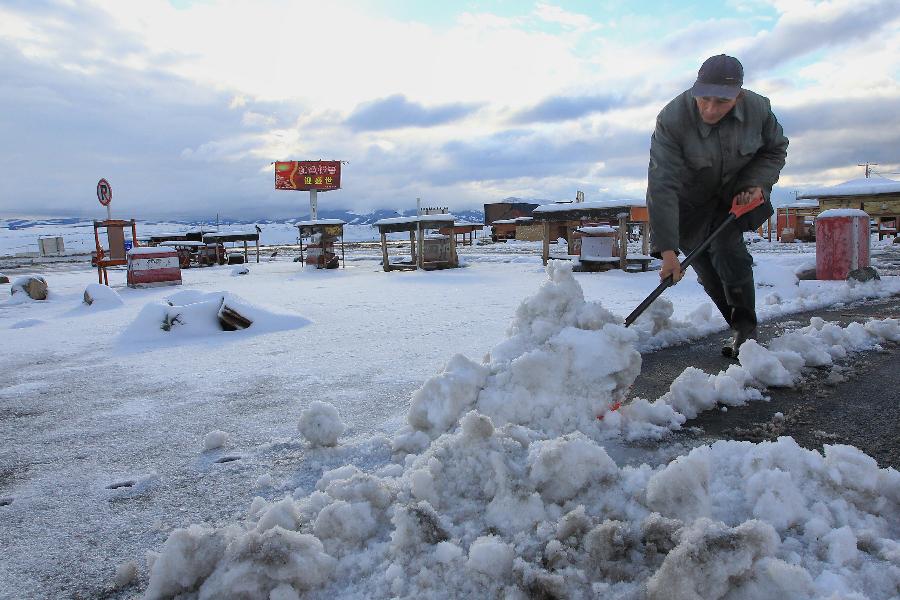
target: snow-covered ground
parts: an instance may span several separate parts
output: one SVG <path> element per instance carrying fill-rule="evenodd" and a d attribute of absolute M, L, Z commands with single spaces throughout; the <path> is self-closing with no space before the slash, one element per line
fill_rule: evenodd
<path fill-rule="evenodd" d="M 686 370 L 663 398 L 640 399 L 611 411 L 640 373 L 640 353 L 725 328 L 691 272 L 630 329 L 620 321 L 658 283 L 657 273 L 573 273 L 561 262 L 542 267 L 537 244 L 513 243 L 461 248 L 465 269 L 383 273 L 377 251 L 351 252 L 346 269 L 318 272 L 281 258 L 250 264 L 246 276 L 227 266 L 185 270 L 181 288 L 128 289 L 124 271 L 110 271 L 111 294 L 92 288 L 93 304 L 82 301 L 97 272 L 78 266 L 44 272 L 51 296 L 39 303 L 0 284 L 0 433 L 0 598 L 44 597 L 385 598 L 894 598 L 900 593 L 900 476 L 850 446 L 829 446 L 824 455 L 800 448 L 788 437 L 773 443 L 722 442 L 693 449 L 672 445 L 665 434 L 702 410 L 764 399 L 767 386 L 791 385 L 807 366 L 826 366 L 900 338 L 900 323 L 889 320 L 842 328 L 818 320 L 765 346 L 745 344 L 739 363 L 718 374 Z M 763 319 L 838 303 L 900 293 L 900 277 L 859 284 L 796 280 L 795 271 L 813 264 L 812 246 L 753 243 L 760 315 Z M 223 302 L 254 320 L 247 330 L 221 331 L 215 317 Z"/>

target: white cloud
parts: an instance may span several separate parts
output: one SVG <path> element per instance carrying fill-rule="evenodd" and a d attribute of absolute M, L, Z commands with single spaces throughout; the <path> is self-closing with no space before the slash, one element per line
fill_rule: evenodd
<path fill-rule="evenodd" d="M 195 3 L 178 10 L 165 0 L 87 0 L 74 4 L 0 6 L 0 110 L 20 116 L 8 131 L 26 142 L 1 148 L 0 211 L 17 210 L 19 194 L 6 193 L 41 178 L 27 169 L 41 157 L 63 151 L 73 154 L 57 184 L 46 183 L 46 206 L 61 210 L 60 192 L 68 182 L 113 163 L 123 166 L 119 178 L 147 178 L 145 198 L 136 205 L 166 209 L 159 199 L 180 188 L 201 198 L 250 194 L 254 202 L 235 196 L 235 205 L 267 208 L 279 202 L 265 173 L 271 160 L 323 156 L 351 160 L 340 197 L 361 207 L 401 196 L 429 195 L 455 205 L 506 197 L 569 197 L 576 186 L 592 194 L 643 196 L 649 137 L 657 111 L 692 81 L 701 60 L 722 47 L 744 59 L 750 88 L 771 96 L 777 114 L 802 115 L 803 107 L 823 111 L 819 130 L 803 127 L 793 138 L 783 181 L 821 180 L 844 172 L 859 160 L 888 160 L 875 154 L 900 143 L 892 121 L 878 136 L 858 134 L 859 121 L 847 116 L 862 100 L 900 98 L 900 28 L 884 0 L 814 2 L 805 0 L 733 0 L 742 28 L 734 20 L 698 19 L 658 36 L 660 15 L 634 11 L 611 20 L 572 12 L 550 2 L 540 2 L 511 17 L 470 11 L 438 25 L 370 12 L 352 3 L 272 0 Z M 215 183 L 204 183 L 200 163 L 228 162 Z M 555 165 L 552 175 L 528 170 L 543 157 Z M 385 164 L 416 175 L 397 179 Z M 842 147 L 842 153 L 825 149 L 826 143 Z M 824 106 L 822 99 L 847 101 Z"/>

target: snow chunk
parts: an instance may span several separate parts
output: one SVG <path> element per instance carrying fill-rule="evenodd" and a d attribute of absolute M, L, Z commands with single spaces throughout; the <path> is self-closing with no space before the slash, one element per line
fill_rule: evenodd
<path fill-rule="evenodd" d="M 280 527 L 287 530 L 296 531 L 299 527 L 300 521 L 300 517 L 298 509 L 294 501 L 287 495 L 285 498 L 278 502 L 269 505 L 264 509 L 256 511 L 261 514 L 256 525 L 257 531 L 264 532 L 275 527 Z"/>
<path fill-rule="evenodd" d="M 658 571 L 648 581 L 647 588 L 649 600 L 695 600 L 700 598 L 714 600 L 722 598 L 732 590 L 733 581 L 751 578 L 757 569 L 759 561 L 774 554 L 780 542 L 778 535 L 770 525 L 756 520 L 746 522 L 734 528 L 706 519 L 700 519 L 682 534 L 681 541 L 675 549 L 667 555 Z"/>
<path fill-rule="evenodd" d="M 302 412 L 298 426 L 300 433 L 313 447 L 322 446 L 335 446 L 341 434 L 345 431 L 346 427 L 340 418 L 337 410 L 333 405 L 319 401 L 313 401 L 307 409 Z"/>
<path fill-rule="evenodd" d="M 802 356 L 792 351 L 771 351 L 760 345 L 756 340 L 750 339 L 741 345 L 738 357 L 740 363 L 753 377 L 764 385 L 771 386 L 787 387 L 792 386 L 797 378 L 804 363 Z"/>
<path fill-rule="evenodd" d="M 114 584 L 117 589 L 126 587 L 132 583 L 138 577 L 138 566 L 136 562 L 132 561 L 128 561 L 117 566 L 114 580 Z"/>
<path fill-rule="evenodd" d="M 578 492 L 592 482 L 616 476 L 618 469 L 616 464 L 603 449 L 580 433 L 574 433 L 557 439 L 536 442 L 530 446 L 528 459 L 529 471 L 529 479 L 548 501 L 561 503 L 572 498 Z"/>
<path fill-rule="evenodd" d="M 473 405 L 480 390 L 484 385 L 488 372 L 487 368 L 474 362 L 462 355 L 457 354 L 451 358 L 441 374 L 426 381 L 423 386 L 413 393 L 407 418 L 411 426 L 415 429 L 435 435 L 450 429 L 456 422 L 463 411 Z"/>
<path fill-rule="evenodd" d="M 330 538 L 337 538 L 344 542 L 359 545 L 369 538 L 376 530 L 376 520 L 372 510 L 372 506 L 367 502 L 347 502 L 343 500 L 338 500 L 323 508 L 319 513 L 315 521 L 313 530 L 316 536 L 323 540 Z"/>
<path fill-rule="evenodd" d="M 229 437 L 229 433 L 219 430 L 213 430 L 206 434 L 203 441 L 203 450 L 207 451 L 223 447 L 227 442 Z"/>
<path fill-rule="evenodd" d="M 515 550 L 511 546 L 495 536 L 483 536 L 476 539 L 470 547 L 467 567 L 471 569 L 490 576 L 496 579 L 506 579 L 511 573 Z"/>
<path fill-rule="evenodd" d="M 228 547 L 222 560 L 199 589 L 199 600 L 229 597 L 264 598 L 275 588 L 289 585 L 300 591 L 309 590 L 324 583 L 331 577 L 337 561 L 325 552 L 321 542 L 314 536 L 286 530 L 277 526 L 262 533 L 252 530 L 234 540 Z"/>
<path fill-rule="evenodd" d="M 671 324 L 671 318 L 674 313 L 674 306 L 671 301 L 665 298 L 659 297 L 652 303 L 643 314 L 638 317 L 638 321 L 647 321 L 652 323 L 651 335 L 656 335 L 661 331 L 670 328 Z"/>
<path fill-rule="evenodd" d="M 728 370 L 715 375 L 709 375 L 697 368 L 688 367 L 673 381 L 668 392 L 661 397 L 660 401 L 667 403 L 688 419 L 696 417 L 701 412 L 713 408 L 719 403 L 731 406 L 739 406 L 748 402 L 762 399 L 762 393 L 754 388 L 746 387 L 749 379 L 749 373 L 740 367 L 733 365 Z"/>
<path fill-rule="evenodd" d="M 443 541 L 438 543 L 435 549 L 435 556 L 438 561 L 445 564 L 449 564 L 456 561 L 463 556 L 464 552 L 460 547 L 453 543 L 448 541 Z"/>
<path fill-rule="evenodd" d="M 710 478 L 710 447 L 703 446 L 692 450 L 688 455 L 677 458 L 661 471 L 653 475 L 647 483 L 646 492 L 648 507 L 666 517 L 670 517 L 685 521 L 711 515 Z"/>
<path fill-rule="evenodd" d="M 149 600 L 168 598 L 179 594 L 196 590 L 199 584 L 213 572 L 225 553 L 227 546 L 237 535 L 237 529 L 232 527 L 215 530 L 196 525 L 192 525 L 185 529 L 176 529 L 168 538 L 158 556 L 152 556 L 149 584 L 144 596 Z"/>

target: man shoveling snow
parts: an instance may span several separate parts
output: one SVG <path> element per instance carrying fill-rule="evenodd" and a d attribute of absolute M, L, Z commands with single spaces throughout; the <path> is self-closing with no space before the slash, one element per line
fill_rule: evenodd
<path fill-rule="evenodd" d="M 651 143 L 647 196 L 652 235 L 652 255 L 662 258 L 661 281 L 671 276 L 675 284 L 683 277 L 676 253 L 698 248 L 714 229 L 725 220 L 733 203 L 740 205 L 764 199 L 761 206 L 728 225 L 692 262 L 702 286 L 734 332 L 733 342 L 722 350 L 725 355 L 736 358 L 742 342 L 755 337 L 757 321 L 751 256 L 745 245 L 742 232 L 755 229 L 773 213 L 769 195 L 785 163 L 788 142 L 766 98 L 743 88 L 743 67 L 735 57 L 719 55 L 708 58 L 701 67 L 693 87 L 672 100 L 658 115 Z"/>

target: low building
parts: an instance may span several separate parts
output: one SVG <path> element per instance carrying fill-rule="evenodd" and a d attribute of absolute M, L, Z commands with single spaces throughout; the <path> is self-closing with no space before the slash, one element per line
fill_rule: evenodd
<path fill-rule="evenodd" d="M 879 240 L 886 236 L 896 236 L 900 217 L 900 181 L 880 177 L 872 178 L 856 179 L 832 186 L 806 189 L 797 196 L 798 200 L 804 199 L 817 200 L 819 211 L 841 208 L 851 208 L 863 210 L 875 221 Z"/>
<path fill-rule="evenodd" d="M 535 203 L 522 202 L 505 200 L 504 201 L 484 204 L 484 215 L 485 223 L 492 225 L 498 221 L 505 221 L 515 219 L 521 217 L 530 217 L 534 209 L 539 205 Z"/>

